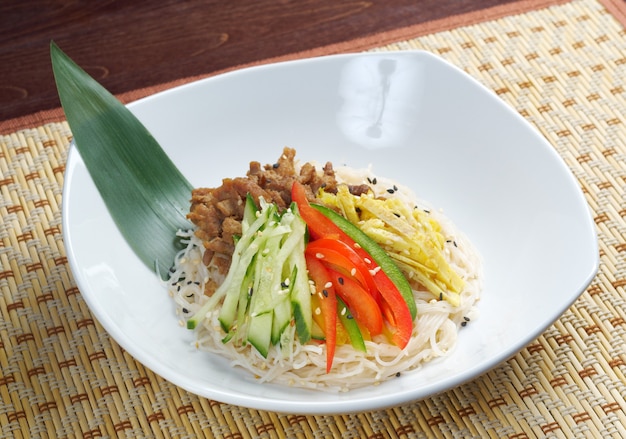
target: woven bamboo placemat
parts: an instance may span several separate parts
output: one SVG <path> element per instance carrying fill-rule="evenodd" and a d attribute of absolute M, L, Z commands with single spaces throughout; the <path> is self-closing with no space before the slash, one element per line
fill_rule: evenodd
<path fill-rule="evenodd" d="M 516 439 L 538 437 L 626 437 L 626 223 L 626 29 L 597 0 L 578 0 L 569 3 L 394 43 L 374 50 L 425 49 L 440 55 L 484 83 L 537 127 L 554 146 L 577 178 L 592 209 L 599 236 L 601 265 L 597 277 L 579 299 L 553 326 L 516 356 L 476 380 L 429 399 L 381 411 L 337 416 L 298 416 L 246 409 L 197 397 L 156 376 L 123 351 L 92 316 L 70 274 L 61 235 L 61 200 L 64 166 L 71 134 L 65 122 L 47 124 L 0 137 L 0 291 L 0 438 L 97 437 L 255 438 L 388 437 L 427 438 L 491 437 Z"/>

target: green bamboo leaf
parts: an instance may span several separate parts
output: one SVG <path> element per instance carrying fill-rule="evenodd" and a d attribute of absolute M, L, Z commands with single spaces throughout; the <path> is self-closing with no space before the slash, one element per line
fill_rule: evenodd
<path fill-rule="evenodd" d="M 137 118 L 117 99 L 69 58 L 55 43 L 51 41 L 51 60 L 59 97 L 74 139 L 75 145 L 118 228 L 137 256 L 149 267 L 165 274 L 171 265 L 175 254 L 181 248 L 176 238 L 176 230 L 191 228 L 187 216 L 192 186 L 176 167 L 154 138 Z"/>

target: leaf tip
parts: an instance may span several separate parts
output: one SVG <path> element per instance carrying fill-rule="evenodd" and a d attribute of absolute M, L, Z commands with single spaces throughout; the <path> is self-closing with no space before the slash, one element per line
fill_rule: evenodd
<path fill-rule="evenodd" d="M 50 40 L 50 53 L 52 61 L 54 62 L 55 57 L 59 56 L 58 55 L 63 53 L 59 47 L 54 41 L 55 40 Z"/>

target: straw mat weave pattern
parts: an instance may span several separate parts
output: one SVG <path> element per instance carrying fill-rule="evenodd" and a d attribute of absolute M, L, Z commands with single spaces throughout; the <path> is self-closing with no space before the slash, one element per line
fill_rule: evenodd
<path fill-rule="evenodd" d="M 333 416 L 297 416 L 251 410 L 196 397 L 156 376 L 122 350 L 91 315 L 69 272 L 61 232 L 61 200 L 64 166 L 71 134 L 66 123 L 53 123 L 0 137 L 0 398 L 0 438 L 196 437 L 243 438 L 399 437 L 403 438 L 452 437 L 534 438 L 626 437 L 626 219 L 626 32 L 623 26 L 595 0 L 578 0 L 561 5 L 400 42 L 374 50 L 426 49 L 442 56 L 480 80 L 534 124 L 556 148 L 578 180 L 592 210 L 600 240 L 601 264 L 597 277 L 576 303 L 546 332 L 517 355 L 485 375 L 454 390 L 422 401 L 376 412 Z"/>

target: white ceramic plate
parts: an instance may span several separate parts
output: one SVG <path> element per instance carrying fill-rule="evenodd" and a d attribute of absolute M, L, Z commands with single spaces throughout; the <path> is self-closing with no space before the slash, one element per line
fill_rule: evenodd
<path fill-rule="evenodd" d="M 184 389 L 215 400 L 257 409 L 314 414 L 343 413 L 383 408 L 430 396 L 477 377 L 518 352 L 551 325 L 580 295 L 595 275 L 598 263 L 597 241 L 589 209 L 574 178 L 552 147 L 528 123 L 492 93 L 457 68 L 426 52 L 396 52 L 325 57 L 265 66 L 236 71 L 157 94 L 130 105 L 194 186 L 218 186 L 222 178 L 244 175 L 251 159 L 271 164 L 286 145 L 297 149 L 299 159 L 364 167 L 372 163 L 377 174 L 392 177 L 414 189 L 419 196 L 440 207 L 467 234 L 484 256 L 485 284 L 479 319 L 462 329 L 457 347 L 448 357 L 383 384 L 337 395 L 257 383 L 245 372 L 230 368 L 225 360 L 193 349 L 194 334 L 179 326 L 170 298 L 153 274 L 134 255 L 114 225 L 77 151 L 73 147 L 68 158 L 63 201 L 63 224 L 69 262 L 79 288 L 95 316 L 118 343 L 145 366 Z"/>

